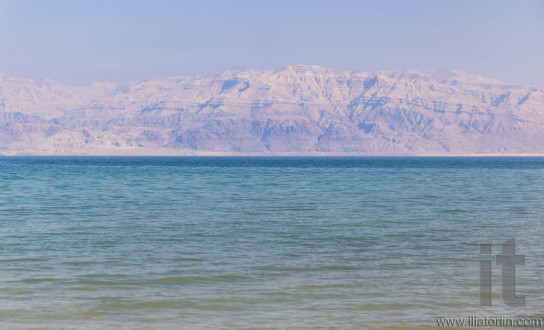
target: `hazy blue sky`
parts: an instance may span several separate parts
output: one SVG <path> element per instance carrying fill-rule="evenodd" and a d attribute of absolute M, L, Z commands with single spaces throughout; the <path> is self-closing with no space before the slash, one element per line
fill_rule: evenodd
<path fill-rule="evenodd" d="M 0 73 L 39 79 L 46 77 L 68 83 L 87 83 L 106 80 L 121 81 L 145 79 L 152 76 L 204 74 L 234 67 L 241 68 L 272 69 L 291 64 L 311 64 L 366 71 L 408 69 L 457 69 L 515 83 L 544 86 L 544 0 L 530 0 L 442 1 L 438 0 L 312 1 L 293 0 L 255 1 L 57 1 L 0 0 Z"/>

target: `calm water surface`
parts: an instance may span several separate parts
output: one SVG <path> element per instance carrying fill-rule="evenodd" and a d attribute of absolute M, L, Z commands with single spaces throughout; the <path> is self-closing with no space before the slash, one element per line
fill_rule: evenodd
<path fill-rule="evenodd" d="M 437 316 L 496 315 L 542 315 L 544 308 L 540 279 L 544 257 L 544 158 L 144 158 L 23 158 L 0 158 L 0 328 L 168 328 L 335 328 L 434 327 Z M 493 254 L 500 254 L 500 244 L 512 237 L 517 239 L 519 254 L 526 255 L 526 266 L 518 267 L 517 292 L 528 297 L 526 308 L 510 309 L 501 302 L 500 266 L 493 266 L 494 285 L 493 306 L 484 308 L 478 306 L 478 243 L 493 243 Z"/>

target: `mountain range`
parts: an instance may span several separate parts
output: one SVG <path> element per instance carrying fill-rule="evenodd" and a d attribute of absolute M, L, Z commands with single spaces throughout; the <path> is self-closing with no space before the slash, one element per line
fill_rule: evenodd
<path fill-rule="evenodd" d="M 466 73 L 450 70 L 414 70 L 368 73 L 305 65 L 295 65 L 276 70 L 227 70 L 216 74 L 157 78 L 128 83 L 97 83 L 87 86 L 68 85 L 46 79 L 39 81 L 0 75 L 0 155 L 186 155 L 227 154 L 294 154 L 428 155 L 497 154 L 544 154 L 544 88 L 514 85 Z"/>

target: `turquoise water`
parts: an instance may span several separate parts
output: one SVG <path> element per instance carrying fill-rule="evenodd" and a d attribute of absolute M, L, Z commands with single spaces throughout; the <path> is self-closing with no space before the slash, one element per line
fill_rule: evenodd
<path fill-rule="evenodd" d="M 541 315 L 543 305 L 540 277 L 544 258 L 544 158 L 136 158 L 21 158 L 0 158 L 0 328 L 206 328 L 365 328 L 434 326 L 436 316 L 496 315 Z M 494 286 L 493 307 L 478 306 L 478 243 L 492 242 L 494 254 L 500 254 L 500 244 L 512 236 L 518 240 L 518 253 L 526 255 L 526 266 L 518 268 L 517 291 L 527 297 L 528 305 L 514 310 L 502 304 L 500 293 L 500 266 L 493 266 Z"/>

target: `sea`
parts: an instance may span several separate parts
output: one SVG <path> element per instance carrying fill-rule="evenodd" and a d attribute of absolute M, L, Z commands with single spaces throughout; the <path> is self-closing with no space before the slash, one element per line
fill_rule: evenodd
<path fill-rule="evenodd" d="M 438 327 L 438 318 L 493 317 L 544 317 L 544 292 L 541 285 L 544 260 L 544 158 L 525 157 L 0 157 L 0 329 L 414 329 Z M 482 288 L 482 265 L 489 265 L 491 293 L 485 293 Z M 507 243 L 515 244 L 516 261 L 506 265 L 499 256 L 508 257 Z M 522 306 L 513 304 L 507 285 L 513 279 L 516 302 L 523 300 Z M 515 279 L 507 270 L 515 269 Z"/>

